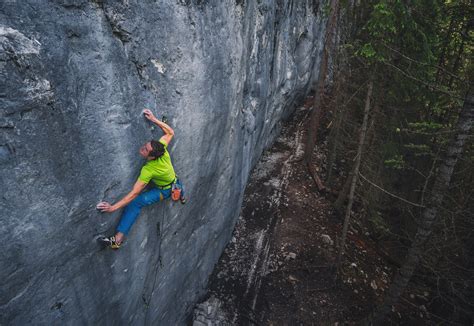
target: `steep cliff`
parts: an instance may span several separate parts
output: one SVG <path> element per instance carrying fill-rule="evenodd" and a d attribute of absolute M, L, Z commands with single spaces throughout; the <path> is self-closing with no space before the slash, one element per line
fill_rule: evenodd
<path fill-rule="evenodd" d="M 324 26 L 323 7 L 318 1 L 267 0 L 255 1 L 169 1 L 5 0 L 0 5 L 0 185 L 0 233 L 3 245 L 0 255 L 0 324 L 59 324 L 78 325 L 93 324 L 174 325 L 183 323 L 204 290 L 209 274 L 229 239 L 239 211 L 243 192 L 251 167 L 280 130 L 279 121 L 290 113 L 294 103 L 308 92 L 318 64 Z M 158 116 L 166 115 L 175 131 L 171 152 L 175 167 L 186 186 L 189 199 L 185 206 L 168 202 L 144 209 L 123 247 L 119 251 L 99 250 L 94 237 L 113 232 L 121 213 L 101 214 L 94 207 L 101 200 L 115 201 L 129 191 L 143 162 L 138 153 L 139 146 L 147 140 L 160 137 L 161 132 L 146 122 L 141 113 L 144 107 L 152 109 Z"/>

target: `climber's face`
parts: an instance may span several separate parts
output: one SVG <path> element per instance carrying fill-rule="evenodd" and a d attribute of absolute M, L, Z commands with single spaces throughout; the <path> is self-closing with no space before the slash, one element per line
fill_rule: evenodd
<path fill-rule="evenodd" d="M 148 158 L 150 153 L 153 149 L 151 143 L 152 142 L 148 142 L 141 146 L 139 152 L 142 157 L 147 158 Z"/>

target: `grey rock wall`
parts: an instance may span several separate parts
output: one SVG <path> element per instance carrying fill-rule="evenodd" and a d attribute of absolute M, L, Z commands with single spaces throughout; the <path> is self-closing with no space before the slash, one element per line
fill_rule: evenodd
<path fill-rule="evenodd" d="M 0 233 L 2 244 L 0 255 L 0 325 L 179 325 L 187 322 L 194 304 L 204 292 L 208 276 L 229 239 L 239 211 L 243 192 L 250 170 L 262 152 L 278 134 L 280 121 L 291 112 L 294 103 L 307 94 L 317 70 L 324 26 L 323 5 L 317 1 L 269 0 L 239 1 L 171 0 L 167 1 L 137 0 L 5 0 L 0 2 Z M 100 250 L 94 240 L 97 235 L 112 233 L 121 213 L 101 214 L 94 209 L 99 200 L 115 201 L 128 192 L 144 162 L 138 154 L 138 147 L 148 139 L 161 137 L 161 132 L 146 122 L 141 113 L 146 106 L 159 116 L 166 115 L 175 131 L 171 152 L 176 169 L 186 185 L 190 201 L 184 206 L 169 202 L 145 208 L 120 251 Z"/>

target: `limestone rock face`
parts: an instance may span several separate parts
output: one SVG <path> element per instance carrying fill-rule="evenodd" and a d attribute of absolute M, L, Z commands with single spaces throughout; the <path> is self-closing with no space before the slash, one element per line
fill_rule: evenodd
<path fill-rule="evenodd" d="M 149 0 L 3 0 L 0 4 L 0 233 L 2 244 L 0 255 L 0 324 L 5 325 L 180 325 L 189 321 L 194 304 L 204 292 L 207 279 L 227 242 L 239 213 L 243 192 L 250 170 L 262 152 L 280 131 L 279 124 L 291 111 L 295 102 L 308 93 L 313 78 L 317 73 L 325 22 L 319 1 L 261 0 L 220 1 L 190 0 L 153 1 Z M 167 201 L 144 209 L 120 251 L 100 250 L 95 240 L 96 235 L 113 233 L 121 213 L 101 214 L 94 208 L 100 200 L 117 201 L 130 190 L 144 161 L 137 153 L 141 144 L 163 133 L 145 120 L 141 112 L 145 107 L 153 110 L 158 117 L 165 115 L 176 133 L 170 149 L 175 168 L 185 184 L 189 199 L 185 206 Z"/>

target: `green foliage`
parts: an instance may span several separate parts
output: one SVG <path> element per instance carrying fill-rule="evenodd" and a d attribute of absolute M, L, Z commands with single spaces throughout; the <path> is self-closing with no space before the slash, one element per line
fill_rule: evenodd
<path fill-rule="evenodd" d="M 437 131 L 442 128 L 445 127 L 441 124 L 436 122 L 430 121 L 424 121 L 420 122 L 408 123 L 408 126 L 412 129 L 419 132 L 432 132 Z"/>
<path fill-rule="evenodd" d="M 327 18 L 328 17 L 329 17 L 331 10 L 331 0 L 328 0 L 327 3 L 324 4 L 322 8 L 322 13 L 323 17 Z"/>
<path fill-rule="evenodd" d="M 393 169 L 400 170 L 405 168 L 405 162 L 402 155 L 397 155 L 393 157 L 384 161 L 384 163 L 385 167 Z"/>
<path fill-rule="evenodd" d="M 410 144 L 405 144 L 404 147 L 412 152 L 415 156 L 419 156 L 428 155 L 432 156 L 433 154 L 430 147 L 428 145 L 424 144 L 418 144 L 408 143 Z"/>
<path fill-rule="evenodd" d="M 365 43 L 360 49 L 356 51 L 356 54 L 362 57 L 366 58 L 370 58 L 375 57 L 376 53 L 376 52 L 371 43 Z"/>
<path fill-rule="evenodd" d="M 392 49 L 399 50 L 410 57 L 419 61 L 424 64 L 430 64 L 435 62 L 435 56 L 433 55 L 431 43 L 437 42 L 436 31 L 424 22 L 424 19 L 419 19 L 418 14 L 419 11 L 429 15 L 437 12 L 437 1 L 416 1 L 408 3 L 404 1 L 397 0 L 393 1 L 385 0 L 371 2 L 371 9 L 369 18 L 359 34 L 360 45 L 355 54 L 366 60 L 370 65 L 387 62 L 392 63 L 394 58 L 399 57 Z M 433 68 L 429 66 L 425 66 L 420 70 L 418 66 L 412 73 L 417 77 L 426 78 L 429 73 L 433 74 Z M 419 7 L 415 12 L 415 7 Z"/>
<path fill-rule="evenodd" d="M 394 8 L 384 1 L 382 1 L 373 6 L 372 17 L 368 22 L 366 27 L 370 34 L 372 38 L 379 39 L 384 39 L 389 42 L 393 40 L 393 38 L 397 33 L 397 18 L 394 12 Z"/>
<path fill-rule="evenodd" d="M 367 0 L 349 8 L 348 16 L 354 24 L 347 42 L 339 47 L 346 56 L 348 72 L 342 82 L 350 84 L 343 94 L 337 94 L 347 106 L 347 110 L 353 113 L 352 125 L 361 118 L 359 114 L 365 99 L 361 86 L 369 79 L 374 80 L 374 91 L 372 112 L 373 124 L 367 147 L 364 151 L 362 174 L 376 176 L 385 189 L 415 203 L 420 203 L 422 193 L 427 194 L 437 171 L 437 161 L 443 154 L 454 132 L 454 128 L 468 88 L 473 84 L 474 66 L 472 62 L 474 31 L 470 25 L 474 16 L 474 7 L 471 0 Z M 417 210 L 409 209 L 412 216 L 400 216 L 402 202 L 386 200 L 386 195 L 372 191 L 359 191 L 367 209 L 369 219 L 374 229 L 381 233 L 397 233 L 402 236 L 411 235 L 416 228 Z M 466 221 L 465 212 L 473 212 L 472 207 L 462 206 L 463 202 L 471 202 L 474 170 L 472 148 L 466 147 L 461 167 L 458 161 L 457 184 L 451 189 L 459 195 L 450 197 L 456 207 L 450 208 L 451 220 Z M 359 131 L 357 127 L 345 127 L 350 130 L 344 141 L 348 144 L 344 149 L 353 151 L 354 141 Z M 385 225 L 384 220 L 401 222 L 395 227 Z M 385 209 L 383 218 L 377 211 L 382 205 Z M 446 272 L 438 269 L 437 277 Z"/>
<path fill-rule="evenodd" d="M 377 212 L 370 214 L 369 219 L 369 221 L 371 225 L 374 232 L 375 233 L 379 236 L 384 236 L 390 233 L 390 229 L 387 223 L 381 213 L 377 211 Z"/>

